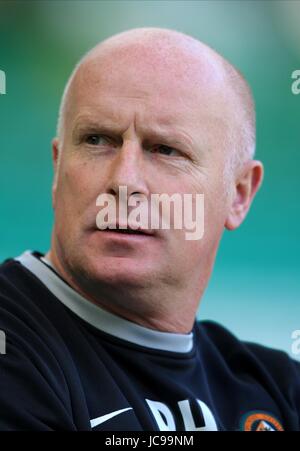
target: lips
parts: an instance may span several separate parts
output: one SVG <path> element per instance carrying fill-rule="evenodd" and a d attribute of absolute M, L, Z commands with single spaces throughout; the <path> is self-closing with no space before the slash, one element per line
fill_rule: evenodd
<path fill-rule="evenodd" d="M 120 227 L 118 223 L 115 228 L 114 224 L 110 229 L 109 226 L 105 229 L 98 229 L 104 232 L 112 232 L 118 234 L 142 236 L 152 236 L 154 235 L 153 231 L 139 227 L 135 228 L 133 228 L 127 225 L 122 227 Z"/>
<path fill-rule="evenodd" d="M 136 235 L 151 235 L 140 229 L 139 230 L 129 229 L 104 229 L 103 232 L 112 232 L 121 234 Z"/>

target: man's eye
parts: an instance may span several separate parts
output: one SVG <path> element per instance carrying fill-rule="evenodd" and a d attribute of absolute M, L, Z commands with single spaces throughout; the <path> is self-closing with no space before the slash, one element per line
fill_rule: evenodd
<path fill-rule="evenodd" d="M 88 144 L 93 145 L 97 145 L 101 144 L 101 140 L 103 139 L 105 144 L 106 142 L 107 144 L 107 140 L 103 135 L 95 134 L 91 134 L 86 136 L 85 135 L 84 141 Z"/>
<path fill-rule="evenodd" d="M 175 149 L 171 147 L 164 145 L 157 145 L 151 149 L 151 153 L 158 153 L 169 156 L 177 156 L 181 154 Z"/>

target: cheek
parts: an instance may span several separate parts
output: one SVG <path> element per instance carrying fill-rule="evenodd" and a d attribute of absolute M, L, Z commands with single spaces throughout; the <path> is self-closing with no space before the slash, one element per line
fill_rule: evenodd
<path fill-rule="evenodd" d="M 177 180 L 172 179 L 168 179 L 167 183 L 160 183 L 160 193 L 165 192 L 170 195 L 180 193 L 183 207 L 178 214 L 185 229 L 181 234 L 176 235 L 176 239 L 187 241 L 192 250 L 192 243 L 200 240 L 196 237 L 202 236 L 203 229 L 204 233 L 202 240 L 210 242 L 217 240 L 223 230 L 226 216 L 226 200 L 224 196 L 224 188 L 222 178 L 216 171 L 203 170 L 192 172 L 188 176 L 178 177 Z M 194 227 L 195 233 L 189 233 L 190 240 L 185 239 L 186 233 L 193 231 L 192 226 Z M 173 221 L 175 209 L 172 209 L 172 219 Z M 187 200 L 183 194 L 190 195 Z"/>
<path fill-rule="evenodd" d="M 90 196 L 93 191 L 96 187 L 99 179 L 96 175 L 95 168 L 91 166 L 88 162 L 80 162 L 74 161 L 64 165 L 61 169 L 62 169 L 59 179 L 60 185 L 60 193 L 62 197 L 67 198 L 74 198 L 76 202 L 80 202 Z"/>
<path fill-rule="evenodd" d="M 99 177 L 96 176 L 94 168 L 90 168 L 88 163 L 84 162 L 81 163 L 68 161 L 68 164 L 61 164 L 60 173 L 57 180 L 56 197 L 56 202 L 55 215 L 59 218 L 57 223 L 64 224 L 70 231 L 75 226 L 85 222 L 86 220 L 86 215 L 93 215 L 92 209 L 96 210 L 96 204 L 96 199 L 100 191 Z M 96 212 L 95 210 L 94 216 L 96 217 Z"/>
<path fill-rule="evenodd" d="M 221 177 L 217 178 L 207 176 L 206 181 L 197 184 L 197 193 L 203 194 L 203 196 L 197 196 L 193 204 L 192 215 L 197 231 L 193 236 L 201 236 L 200 240 L 191 241 L 190 244 L 191 252 L 193 252 L 193 242 L 195 247 L 195 252 L 197 252 L 197 247 L 203 249 L 210 249 L 218 243 L 224 229 L 224 226 L 227 214 L 227 205 L 224 193 L 223 183 Z"/>

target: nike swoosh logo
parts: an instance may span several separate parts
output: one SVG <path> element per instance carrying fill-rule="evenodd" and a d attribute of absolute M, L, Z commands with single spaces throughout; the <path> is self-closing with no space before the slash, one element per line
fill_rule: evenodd
<path fill-rule="evenodd" d="M 122 413 L 133 409 L 130 407 L 128 408 L 127 408 L 112 412 L 108 414 L 98 417 L 94 419 L 90 420 L 91 427 L 93 428 L 97 426 Z"/>

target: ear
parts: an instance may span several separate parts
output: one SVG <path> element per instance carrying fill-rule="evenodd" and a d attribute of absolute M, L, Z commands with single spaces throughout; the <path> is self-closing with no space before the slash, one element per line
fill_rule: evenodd
<path fill-rule="evenodd" d="M 233 230 L 240 226 L 245 218 L 256 193 L 261 185 L 263 178 L 264 171 L 263 169 L 263 165 L 260 161 L 252 160 L 246 164 L 240 172 L 236 181 L 234 190 L 228 215 L 225 222 L 225 227 L 229 230 Z"/>
<path fill-rule="evenodd" d="M 59 142 L 58 138 L 54 138 L 52 141 L 52 159 L 53 163 L 54 175 L 52 187 L 52 204 L 54 210 L 55 208 L 56 193 L 57 183 L 58 168 L 59 154 Z"/>

